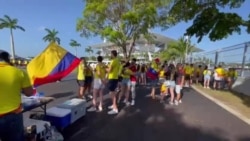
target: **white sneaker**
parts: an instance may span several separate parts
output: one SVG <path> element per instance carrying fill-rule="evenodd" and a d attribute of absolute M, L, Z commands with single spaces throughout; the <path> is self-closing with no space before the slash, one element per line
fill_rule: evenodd
<path fill-rule="evenodd" d="M 88 94 L 88 97 L 89 99 L 93 99 L 93 96 L 90 94 Z"/>
<path fill-rule="evenodd" d="M 104 111 L 103 110 L 102 106 L 98 106 L 98 110 L 100 111 Z"/>
<path fill-rule="evenodd" d="M 93 106 L 86 111 L 90 112 L 95 112 L 96 111 L 96 107 Z"/>
<path fill-rule="evenodd" d="M 182 103 L 182 100 L 177 101 L 180 103 Z"/>
<path fill-rule="evenodd" d="M 174 101 L 176 102 L 174 102 L 176 106 L 180 103 L 176 100 Z"/>
<path fill-rule="evenodd" d="M 131 103 L 132 106 L 135 105 L 135 100 L 132 100 Z"/>
<path fill-rule="evenodd" d="M 170 105 L 174 105 L 174 103 L 170 101 L 169 103 Z"/>
<path fill-rule="evenodd" d="M 127 100 L 125 99 L 124 98 L 123 103 L 127 103 Z"/>
<path fill-rule="evenodd" d="M 126 102 L 126 106 L 130 106 L 130 102 Z"/>
<path fill-rule="evenodd" d="M 108 112 L 109 115 L 118 114 L 118 109 L 113 109 Z"/>
<path fill-rule="evenodd" d="M 113 109 L 113 105 L 109 106 L 108 105 L 108 109 Z"/>

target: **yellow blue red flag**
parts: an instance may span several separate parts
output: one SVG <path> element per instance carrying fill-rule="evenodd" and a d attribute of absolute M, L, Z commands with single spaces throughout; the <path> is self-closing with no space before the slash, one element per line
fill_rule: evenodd
<path fill-rule="evenodd" d="M 28 65 L 27 68 L 28 73 L 32 83 L 34 87 L 48 83 L 54 82 L 60 80 L 71 72 L 79 65 L 80 61 L 80 59 L 73 55 L 63 48 L 57 44 L 52 42 L 47 47 L 47 48 L 33 59 L 31 61 Z"/>

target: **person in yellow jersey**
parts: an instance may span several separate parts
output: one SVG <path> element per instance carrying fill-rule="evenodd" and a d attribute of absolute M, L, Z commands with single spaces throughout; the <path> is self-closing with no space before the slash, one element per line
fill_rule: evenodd
<path fill-rule="evenodd" d="M 190 84 L 193 84 L 193 82 L 195 75 L 195 71 L 194 64 L 190 64 Z"/>
<path fill-rule="evenodd" d="M 193 82 L 191 80 L 193 75 L 194 69 L 190 64 L 186 64 L 184 68 L 185 78 L 185 85 L 186 83 L 189 88 L 191 86 L 189 85 Z"/>
<path fill-rule="evenodd" d="M 203 81 L 204 79 L 204 85 L 203 83 L 204 88 L 206 88 L 210 89 L 210 82 L 212 73 L 208 68 L 208 66 L 205 66 L 203 73 L 203 78 L 204 76 Z"/>
<path fill-rule="evenodd" d="M 236 79 L 237 79 L 238 75 L 238 74 L 235 68 L 229 68 L 228 75 L 227 74 L 228 78 L 228 84 L 230 91 L 232 88 L 232 86 Z"/>
<path fill-rule="evenodd" d="M 119 73 L 118 78 L 118 85 L 116 89 L 117 93 L 120 93 L 121 89 L 121 85 L 122 81 L 123 77 L 122 79 L 121 73 L 123 68 L 123 66 L 125 62 L 126 61 L 121 60 L 123 61 L 119 61 L 121 62 L 119 66 L 119 71 L 118 75 Z M 119 100 L 121 99 L 118 99 L 118 104 L 120 101 Z"/>
<path fill-rule="evenodd" d="M 161 68 L 159 72 L 159 80 L 160 84 L 164 83 L 165 79 L 166 81 L 165 76 L 165 66 L 163 66 L 165 65 L 161 66 Z"/>
<path fill-rule="evenodd" d="M 92 89 L 93 75 L 93 71 L 91 66 L 90 65 L 90 64 L 86 65 L 85 66 L 85 90 L 86 88 L 88 98 L 92 99 L 91 91 Z"/>
<path fill-rule="evenodd" d="M 11 65 L 10 60 L 10 56 L 7 52 L 3 51 L 0 51 L 0 106 L 0 140 L 5 141 L 24 141 L 23 122 L 21 100 L 21 92 L 25 95 L 30 97 L 33 93 L 33 88 L 32 88 L 30 80 L 25 72 Z"/>
<path fill-rule="evenodd" d="M 197 66 L 199 67 L 195 69 L 194 77 L 197 85 L 198 84 L 199 84 L 200 79 L 202 75 L 202 66 L 200 65 Z"/>
<path fill-rule="evenodd" d="M 108 107 L 111 110 L 107 113 L 110 114 L 118 114 L 118 109 L 116 99 L 116 91 L 115 91 L 118 85 L 118 78 L 119 74 L 120 62 L 118 58 L 117 57 L 118 54 L 116 50 L 112 50 L 111 53 L 111 61 L 109 66 L 107 70 L 108 74 L 108 89 L 110 93 L 112 102 L 112 105 Z"/>
<path fill-rule="evenodd" d="M 85 81 L 85 58 L 83 57 L 80 58 L 81 61 L 78 67 L 77 74 L 77 81 L 79 88 L 79 98 L 81 98 L 85 99 L 85 86 L 86 88 Z"/>
<path fill-rule="evenodd" d="M 123 67 L 122 71 L 121 72 L 122 79 L 121 86 L 121 93 L 119 95 L 119 102 L 124 94 L 125 96 L 125 98 L 123 102 L 128 106 L 130 105 L 129 98 L 130 91 L 131 81 L 130 79 L 131 75 L 135 75 L 135 73 L 131 70 L 129 69 L 130 65 L 130 64 L 128 61 Z"/>
<path fill-rule="evenodd" d="M 97 59 L 98 62 L 94 71 L 94 76 L 93 93 L 93 103 L 92 107 L 91 107 L 86 111 L 91 112 L 93 112 L 97 110 L 97 98 L 98 94 L 100 98 L 99 100 L 99 103 L 98 110 L 101 111 L 103 110 L 103 106 L 102 108 L 103 102 L 102 104 L 103 100 L 103 90 L 105 87 L 106 79 L 105 81 L 106 76 L 105 78 L 106 72 L 106 65 L 101 61 L 103 61 L 103 57 L 102 56 L 98 56 Z"/>
<path fill-rule="evenodd" d="M 223 69 L 221 65 L 220 65 L 215 69 L 215 73 L 216 75 L 214 79 L 215 79 L 214 85 L 214 89 L 222 89 L 222 85 L 226 74 L 225 73 L 224 67 Z"/>

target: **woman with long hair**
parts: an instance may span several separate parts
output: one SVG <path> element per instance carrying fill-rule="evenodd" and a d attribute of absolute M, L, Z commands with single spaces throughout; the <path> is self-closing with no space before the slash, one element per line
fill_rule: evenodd
<path fill-rule="evenodd" d="M 147 83 L 146 78 L 146 74 L 147 66 L 144 64 L 142 64 L 140 69 L 141 81 L 140 83 L 143 85 L 146 85 Z"/>
<path fill-rule="evenodd" d="M 210 88 L 210 84 L 211 76 L 212 73 L 211 72 L 208 68 L 208 66 L 205 66 L 203 73 L 204 79 L 204 85 L 203 83 L 204 88 Z"/>
<path fill-rule="evenodd" d="M 134 71 L 133 73 L 129 68 L 130 64 L 128 61 L 123 67 L 121 74 L 122 78 L 121 87 L 121 92 L 119 96 L 119 101 L 120 101 L 122 96 L 125 95 L 124 104 L 125 102 L 128 107 L 130 104 L 129 100 L 130 88 L 131 83 L 130 78 L 131 75 L 134 75 Z"/>
<path fill-rule="evenodd" d="M 93 106 L 88 109 L 89 112 L 92 112 L 97 110 L 97 98 L 98 94 L 100 98 L 99 102 L 99 106 L 98 107 L 99 111 L 102 111 L 103 109 L 102 107 L 103 103 L 102 105 L 103 99 L 103 89 L 105 88 L 105 84 L 106 80 L 105 79 L 106 71 L 105 69 L 106 67 L 104 63 L 102 63 L 103 58 L 102 56 L 98 56 L 97 58 L 98 64 L 97 64 L 95 69 L 94 72 L 94 76 L 93 93 Z"/>
<path fill-rule="evenodd" d="M 174 92 L 176 84 L 175 82 L 176 76 L 177 78 L 176 70 L 175 66 L 172 64 L 170 64 L 168 68 L 168 70 L 165 74 L 167 83 L 167 86 L 169 90 L 170 94 L 170 100 L 169 104 L 172 105 L 174 104 L 175 93 Z"/>

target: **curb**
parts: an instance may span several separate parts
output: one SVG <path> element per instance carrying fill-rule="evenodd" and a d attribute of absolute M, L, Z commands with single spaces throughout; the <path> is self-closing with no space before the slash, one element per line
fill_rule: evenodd
<path fill-rule="evenodd" d="M 235 116 L 249 125 L 250 125 L 250 119 L 243 115 L 237 111 L 231 108 L 225 104 L 218 100 L 210 96 L 208 96 L 210 95 L 206 93 L 201 90 L 200 91 L 197 87 L 196 89 L 196 86 L 191 86 L 192 88 L 200 94 L 202 95 L 213 102 L 221 107 Z"/>

